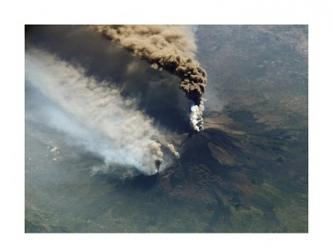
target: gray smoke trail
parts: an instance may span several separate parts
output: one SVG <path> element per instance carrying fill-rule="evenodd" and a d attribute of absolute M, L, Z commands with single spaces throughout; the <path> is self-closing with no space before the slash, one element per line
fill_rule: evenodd
<path fill-rule="evenodd" d="M 194 130 L 199 131 L 203 129 L 203 118 L 204 104 L 202 100 L 202 96 L 205 90 L 207 83 L 207 78 L 205 70 L 199 65 L 194 56 L 196 48 L 192 33 L 188 28 L 183 26 L 161 25 L 100 25 L 96 26 L 91 26 L 92 30 L 95 30 L 108 39 L 131 51 L 136 55 L 151 63 L 152 68 L 159 70 L 165 70 L 180 77 L 181 81 L 179 87 L 185 92 L 187 97 L 195 103 L 191 108 L 190 123 Z"/>
<path fill-rule="evenodd" d="M 57 124 L 57 129 L 60 129 L 73 139 L 73 142 L 82 145 L 88 150 L 97 154 L 103 157 L 107 165 L 113 164 L 136 168 L 140 171 L 148 175 L 156 173 L 156 171 L 165 169 L 168 163 L 161 148 L 161 143 L 167 145 L 165 137 L 153 126 L 152 121 L 141 112 L 137 110 L 133 101 L 122 97 L 117 89 L 111 87 L 109 83 L 105 82 L 97 82 L 94 78 L 86 76 L 83 70 L 58 59 L 47 52 L 36 49 L 29 49 L 26 53 L 26 80 L 69 114 L 65 118 L 61 115 L 54 113 L 53 119 L 59 119 L 59 121 L 53 121 L 49 124 Z M 73 121 L 69 123 L 70 117 Z"/>

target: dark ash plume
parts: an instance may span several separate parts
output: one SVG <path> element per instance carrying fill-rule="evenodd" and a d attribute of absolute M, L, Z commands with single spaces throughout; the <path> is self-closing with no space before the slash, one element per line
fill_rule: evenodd
<path fill-rule="evenodd" d="M 159 26 L 154 25 L 150 26 L 140 25 L 100 25 L 90 27 L 108 39 L 131 51 L 137 56 L 142 58 L 151 63 L 151 67 L 157 70 L 165 70 L 180 77 L 181 81 L 179 87 L 185 92 L 187 97 L 194 102 L 191 112 L 190 118 L 193 129 L 199 131 L 203 129 L 203 121 L 202 116 L 204 108 L 202 98 L 207 82 L 207 78 L 205 70 L 200 67 L 199 63 L 195 60 L 194 55 L 196 48 L 193 38 L 190 31 L 186 27 L 169 25 Z"/>
<path fill-rule="evenodd" d="M 161 72 L 150 67 L 149 63 L 135 55 L 128 50 L 104 38 L 101 34 L 90 29 L 89 26 L 70 26 L 51 26 L 30 26 L 26 33 L 26 48 L 35 47 L 51 52 L 61 59 L 74 65 L 84 68 L 87 75 L 95 78 L 100 82 L 107 81 L 119 89 L 121 95 L 125 98 L 135 99 L 139 109 L 154 120 L 154 123 L 176 133 L 186 133 L 190 128 L 188 113 L 190 101 L 178 88 L 179 78 L 175 75 L 171 74 L 165 70 Z"/>

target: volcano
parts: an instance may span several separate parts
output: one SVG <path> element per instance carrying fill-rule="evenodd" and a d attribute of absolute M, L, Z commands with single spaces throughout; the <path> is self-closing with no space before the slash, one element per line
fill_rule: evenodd
<path fill-rule="evenodd" d="M 194 131 L 189 122 L 193 103 L 179 87 L 179 77 L 171 72 L 151 65 L 149 60 L 139 57 L 130 50 L 108 40 L 85 26 L 26 26 L 26 49 L 28 53 L 33 47 L 54 55 L 55 60 L 66 64 L 65 70 L 51 71 L 39 86 L 45 86 L 52 77 L 61 75 L 71 67 L 78 70 L 77 83 L 93 81 L 113 90 L 121 105 L 111 106 L 97 98 L 91 99 L 88 90 L 83 101 L 75 91 L 78 104 L 63 114 L 67 101 L 74 101 L 70 92 L 62 91 L 62 108 L 31 86 L 32 82 L 26 81 L 26 197 L 25 210 L 26 232 L 307 232 L 308 153 L 307 96 L 307 26 L 198 26 L 195 32 L 197 47 L 194 57 L 206 69 L 209 82 L 205 90 L 204 126 L 201 126 L 201 116 L 194 119 L 200 129 Z M 152 145 L 146 142 L 154 142 L 161 150 L 152 151 L 159 157 L 150 159 L 149 151 L 142 151 Z M 139 169 L 143 162 L 152 162 L 157 171 L 144 172 Z M 81 115 L 91 114 L 82 126 L 77 117 L 78 110 Z M 59 80 L 59 86 L 66 87 L 70 79 Z M 111 139 L 104 143 L 105 132 L 110 132 Z M 92 112 L 92 104 L 97 104 L 98 112 Z M 32 72 L 27 72 L 33 82 L 36 78 Z M 105 162 L 111 151 L 113 161 Z M 72 133 L 78 136 L 79 142 L 71 138 Z M 107 97 L 106 92 L 102 92 L 97 97 Z M 48 64 L 41 61 L 39 70 Z M 134 119 L 138 113 L 140 123 Z M 95 137 L 89 136 L 92 129 Z M 124 116 L 126 126 L 121 123 Z M 141 130 L 145 125 L 150 129 Z"/>

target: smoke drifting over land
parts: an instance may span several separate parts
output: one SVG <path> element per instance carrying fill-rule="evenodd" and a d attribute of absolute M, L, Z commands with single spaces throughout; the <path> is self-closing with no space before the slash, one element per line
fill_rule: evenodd
<path fill-rule="evenodd" d="M 136 55 L 146 60 L 150 63 L 152 68 L 159 70 L 165 70 L 180 77 L 181 81 L 179 87 L 185 92 L 187 97 L 194 102 L 195 107 L 191 108 L 191 112 L 190 119 L 192 128 L 197 131 L 203 130 L 203 121 L 202 116 L 204 108 L 202 98 L 207 82 L 206 72 L 195 59 L 194 55 L 196 48 L 193 36 L 188 28 L 181 26 L 153 26 L 131 25 L 122 26 L 116 25 L 101 25 L 97 26 L 92 26 L 92 29 L 100 33 L 105 37 L 125 48 L 131 51 Z"/>
<path fill-rule="evenodd" d="M 198 131 L 203 130 L 203 113 L 204 107 L 202 97 L 207 83 L 206 74 L 195 59 L 196 46 L 192 32 L 189 27 L 175 26 L 28 26 L 26 32 L 26 81 L 57 106 L 49 106 L 44 103 L 37 104 L 43 107 L 46 118 L 38 121 L 63 132 L 69 137 L 68 141 L 84 146 L 87 150 L 100 156 L 104 159 L 106 166 L 113 165 L 133 167 L 146 174 L 153 174 L 157 171 L 161 171 L 171 164 L 172 160 L 180 157 L 173 143 L 171 133 L 188 133 L 192 129 Z M 109 167 L 93 168 L 104 172 Z M 118 37 L 110 37 L 115 30 Z"/>
<path fill-rule="evenodd" d="M 61 59 L 84 68 L 87 75 L 92 76 L 99 81 L 106 81 L 117 87 L 121 95 L 125 98 L 131 98 L 136 100 L 139 109 L 153 119 L 156 123 L 169 130 L 179 133 L 188 133 L 191 129 L 188 114 L 192 102 L 178 89 L 179 78 L 166 71 L 158 71 L 151 68 L 149 63 L 132 54 L 131 52 L 104 38 L 100 33 L 93 31 L 86 26 L 29 26 L 26 33 L 27 49 L 32 46 L 44 49 L 51 52 Z"/>
<path fill-rule="evenodd" d="M 49 117 L 47 125 L 55 127 L 69 136 L 72 143 L 82 145 L 88 150 L 102 157 L 107 165 L 115 164 L 130 167 L 134 167 L 146 174 L 154 174 L 156 170 L 156 162 L 161 163 L 160 169 L 166 168 L 168 162 L 161 148 L 162 143 L 172 152 L 175 148 L 166 142 L 166 138 L 153 125 L 152 120 L 138 110 L 133 100 L 123 98 L 120 94 L 118 89 L 110 86 L 109 82 L 98 82 L 94 78 L 86 76 L 83 70 L 58 59 L 47 52 L 35 49 L 29 49 L 26 53 L 26 81 L 61 108 L 63 112 L 45 107 Z"/>

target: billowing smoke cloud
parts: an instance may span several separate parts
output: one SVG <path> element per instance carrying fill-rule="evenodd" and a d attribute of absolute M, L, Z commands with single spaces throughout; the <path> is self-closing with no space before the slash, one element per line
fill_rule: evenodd
<path fill-rule="evenodd" d="M 49 109 L 50 118 L 47 124 L 61 130 L 72 138 L 72 142 L 83 146 L 88 150 L 102 157 L 107 165 L 120 165 L 126 167 L 133 167 L 146 174 L 152 174 L 167 167 L 169 161 L 161 148 L 166 148 L 178 158 L 178 154 L 173 145 L 168 143 L 166 139 L 153 124 L 152 120 L 137 109 L 136 104 L 132 99 L 122 97 L 117 89 L 108 82 L 100 82 L 92 77 L 88 77 L 82 69 L 60 60 L 50 53 L 38 49 L 30 48 L 26 51 L 26 81 L 48 98 L 61 107 L 65 113 Z"/>
<path fill-rule="evenodd" d="M 185 92 L 187 97 L 194 102 L 190 116 L 191 125 L 194 130 L 199 131 L 203 128 L 203 120 L 202 116 L 204 109 L 204 104 L 202 98 L 207 83 L 207 79 L 205 70 L 201 68 L 199 64 L 195 59 L 194 55 L 196 48 L 193 37 L 190 31 L 187 27 L 166 25 L 160 26 L 151 25 L 147 26 L 137 25 L 99 25 L 90 27 L 95 30 L 108 39 L 131 51 L 136 55 L 151 63 L 151 67 L 158 70 L 165 70 L 181 78 L 179 87 Z"/>
<path fill-rule="evenodd" d="M 26 33 L 26 48 L 37 47 L 48 51 L 54 54 L 62 60 L 69 62 L 74 65 L 78 65 L 85 69 L 86 75 L 92 76 L 99 81 L 106 81 L 111 83 L 117 87 L 124 98 L 132 98 L 136 100 L 138 109 L 146 114 L 153 119 L 156 124 L 169 130 L 178 133 L 187 133 L 190 128 L 188 113 L 193 102 L 188 99 L 184 93 L 178 89 L 179 78 L 175 75 L 171 74 L 164 70 L 162 71 L 154 70 L 146 60 L 142 60 L 129 51 L 106 39 L 99 33 L 91 30 L 86 26 L 67 26 L 52 25 L 50 26 L 28 26 Z"/>

